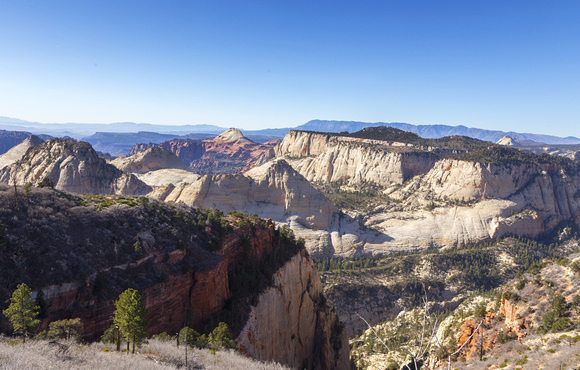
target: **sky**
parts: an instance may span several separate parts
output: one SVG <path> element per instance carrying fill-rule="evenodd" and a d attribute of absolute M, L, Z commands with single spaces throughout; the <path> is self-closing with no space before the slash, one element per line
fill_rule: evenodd
<path fill-rule="evenodd" d="M 111 123 L 124 121 L 160 124 L 205 124 L 252 129 L 298 126 L 312 119 L 459 125 L 489 129 L 580 137 L 580 1 L 407 0 L 357 1 L 324 0 L 212 1 L 146 0 L 131 1 L 77 0 L 1 0 L 0 5 L 0 116 L 43 122 Z"/>

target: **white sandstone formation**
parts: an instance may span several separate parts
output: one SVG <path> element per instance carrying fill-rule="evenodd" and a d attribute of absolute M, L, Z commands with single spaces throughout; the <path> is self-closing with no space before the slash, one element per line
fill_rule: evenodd
<path fill-rule="evenodd" d="M 239 129 L 233 128 L 229 128 L 229 129 L 217 136 L 214 140 L 215 141 L 224 141 L 228 142 L 235 141 L 251 141 L 245 137 Z"/>
<path fill-rule="evenodd" d="M 381 186 L 387 186 L 393 184 L 400 184 L 409 178 L 421 173 L 427 172 L 433 165 L 438 158 L 433 153 L 418 151 L 409 151 L 413 146 L 409 144 L 348 137 L 317 133 L 297 131 L 290 131 L 275 149 L 274 153 L 266 153 L 261 163 L 273 155 L 278 158 L 283 158 L 296 170 L 310 181 L 319 182 L 335 182 L 353 185 L 364 183 L 370 183 Z"/>
<path fill-rule="evenodd" d="M 140 152 L 128 157 L 119 157 L 111 161 L 110 163 L 119 169 L 126 172 L 142 174 L 161 169 L 173 169 L 190 170 L 188 166 L 184 163 L 172 152 L 160 146 L 154 146 L 144 151 Z"/>
<path fill-rule="evenodd" d="M 290 217 L 295 216 L 295 221 L 308 228 L 326 229 L 330 226 L 333 216 L 338 210 L 332 203 L 309 184 L 306 180 L 284 161 L 277 161 L 270 164 L 268 168 L 253 177 L 241 175 L 208 175 L 202 176 L 196 181 L 190 184 L 170 185 L 162 189 L 156 189 L 150 196 L 161 200 L 177 202 L 181 201 L 191 206 L 206 208 L 213 207 L 218 208 L 225 212 L 235 210 L 257 214 L 261 217 L 270 218 L 279 222 L 286 222 Z"/>
<path fill-rule="evenodd" d="M 144 195 L 151 191 L 151 188 L 130 174 L 124 173 L 100 158 L 88 143 L 62 139 L 51 139 L 28 150 L 21 160 L 0 170 L 0 183 L 23 185 L 27 183 L 38 184 L 46 178 L 52 181 L 56 189 L 77 194 L 107 194 L 130 195 Z"/>
<path fill-rule="evenodd" d="M 150 186 L 164 186 L 171 184 L 191 183 L 199 179 L 200 175 L 194 173 L 192 169 L 184 163 L 172 152 L 160 146 L 155 146 L 128 157 L 119 157 L 109 162 L 121 171 L 132 173 L 143 182 Z"/>
<path fill-rule="evenodd" d="M 13 147 L 5 153 L 0 156 L 0 169 L 8 166 L 20 160 L 30 148 L 36 146 L 44 141 L 35 135 L 31 135 L 23 141 L 17 145 Z"/>

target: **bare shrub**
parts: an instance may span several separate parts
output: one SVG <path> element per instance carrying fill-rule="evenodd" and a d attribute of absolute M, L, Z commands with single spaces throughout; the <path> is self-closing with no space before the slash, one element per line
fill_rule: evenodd
<path fill-rule="evenodd" d="M 0 369 L 68 368 L 81 369 L 138 369 L 149 370 L 182 368 L 184 364 L 183 345 L 179 348 L 172 342 L 164 342 L 152 339 L 133 356 L 128 356 L 122 352 L 115 352 L 101 343 L 93 343 L 89 345 L 78 345 L 72 342 L 58 341 L 62 346 L 42 340 L 32 340 L 23 345 L 0 336 Z M 189 367 L 207 369 L 256 369 L 265 370 L 288 369 L 280 364 L 257 362 L 234 351 L 216 351 L 193 349 L 189 349 Z"/>

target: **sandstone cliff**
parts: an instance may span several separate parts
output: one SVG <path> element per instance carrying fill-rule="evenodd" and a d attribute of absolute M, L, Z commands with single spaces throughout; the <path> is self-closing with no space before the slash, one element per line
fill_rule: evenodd
<path fill-rule="evenodd" d="M 211 330 L 220 321 L 226 321 L 237 337 L 249 318 L 263 315 L 276 316 L 260 303 L 272 284 L 289 293 L 268 301 L 274 307 L 286 306 L 288 298 L 297 304 L 286 314 L 287 324 L 298 324 L 303 320 L 316 323 L 314 336 L 301 327 L 280 329 L 279 336 L 287 329 L 298 335 L 291 339 L 301 350 L 290 353 L 300 359 L 278 352 L 287 348 L 269 341 L 272 337 L 264 336 L 252 343 L 264 353 L 246 351 L 262 359 L 271 357 L 284 360 L 287 365 L 307 364 L 309 368 L 347 368 L 348 346 L 342 326 L 323 300 L 320 280 L 304 250 L 304 246 L 286 228 L 276 229 L 273 224 L 259 218 L 238 213 L 226 216 L 216 210 L 203 211 L 180 205 L 172 205 L 150 201 L 143 197 L 123 198 L 79 197 L 47 189 L 32 189 L 28 196 L 14 199 L 12 188 L 4 188 L 0 190 L 0 250 L 3 256 L 0 260 L 0 302 L 5 302 L 18 283 L 24 282 L 37 292 L 42 289 L 48 310 L 40 329 L 45 329 L 51 321 L 79 316 L 84 324 L 83 338 L 96 340 L 111 323 L 115 300 L 127 286 L 139 290 L 148 310 L 149 334 L 164 332 L 174 333 L 186 325 L 201 331 Z M 251 326 L 260 334 L 272 331 L 263 320 Z M 310 294 L 318 300 L 315 306 L 307 298 Z M 10 325 L 4 320 L 3 325 L 7 329 Z"/>
<path fill-rule="evenodd" d="M 284 160 L 276 160 L 254 168 L 241 175 L 206 175 L 189 184 L 170 185 L 156 189 L 148 195 L 155 199 L 173 202 L 183 202 L 188 205 L 202 208 L 215 207 L 225 212 L 238 211 L 256 214 L 261 217 L 270 218 L 275 221 L 289 225 L 298 237 L 305 239 L 308 251 L 316 256 L 327 256 L 338 255 L 345 256 L 363 252 L 364 244 L 370 242 L 380 245 L 386 237 L 375 230 L 367 230 L 361 226 L 360 220 L 351 217 L 339 211 L 333 203 L 316 189 Z"/>
<path fill-rule="evenodd" d="M 162 147 L 155 146 L 128 157 L 119 157 L 109 162 L 122 171 L 142 174 L 161 169 L 177 169 L 188 170 L 189 168 L 173 153 Z"/>
<path fill-rule="evenodd" d="M 347 336 L 336 316 L 324 303 L 323 291 L 318 274 L 309 258 L 302 251 L 275 273 L 273 285 L 260 295 L 257 305 L 253 309 L 247 322 L 236 340 L 242 352 L 250 355 L 251 357 L 265 361 L 274 361 L 290 365 L 292 368 L 309 369 L 348 369 L 349 365 Z"/>
<path fill-rule="evenodd" d="M 88 143 L 62 139 L 51 139 L 28 150 L 21 160 L 0 170 L 0 182 L 23 185 L 28 182 L 35 184 L 42 182 L 45 178 L 51 180 L 56 189 L 78 194 L 146 194 L 152 189 L 132 175 L 124 173 L 100 158 Z"/>
<path fill-rule="evenodd" d="M 348 137 L 319 133 L 295 131 L 290 131 L 276 148 L 274 153 L 267 154 L 260 162 L 263 162 L 274 154 L 275 157 L 284 158 L 301 174 L 310 181 L 319 182 L 335 182 L 353 185 L 364 183 L 371 183 L 382 186 L 387 186 L 393 184 L 401 184 L 409 178 L 428 171 L 436 161 L 437 157 L 434 153 L 411 150 L 414 146 L 410 144 L 377 140 Z"/>
<path fill-rule="evenodd" d="M 340 193 L 352 193 L 352 197 L 368 197 L 365 207 L 350 210 L 340 222 L 335 218 L 325 234 L 317 230 L 300 230 L 300 225 L 293 225 L 296 231 L 312 237 L 318 234 L 318 243 L 308 243 L 309 250 L 316 255 L 377 253 L 433 247 L 445 247 L 477 242 L 512 234 L 534 237 L 552 229 L 562 221 L 580 222 L 580 177 L 578 169 L 571 163 L 544 155 L 540 156 L 500 147 L 459 137 L 444 138 L 437 141 L 411 137 L 412 143 L 372 139 L 372 132 L 366 133 L 363 138 L 302 131 L 290 131 L 278 147 L 263 156 L 259 161 L 266 163 L 274 158 L 284 158 L 291 166 L 333 199 L 346 199 Z M 370 184 L 381 191 L 385 202 L 381 203 L 360 191 Z M 471 147 L 476 154 L 462 159 L 451 154 L 464 153 Z M 497 159 L 488 162 L 476 160 L 479 156 Z M 405 133 L 395 132 L 404 139 Z"/>
<path fill-rule="evenodd" d="M 150 196 L 161 200 L 175 202 L 183 202 L 191 206 L 204 208 L 215 207 L 227 212 L 234 210 L 257 214 L 261 217 L 270 218 L 279 222 L 287 222 L 290 217 L 296 222 L 308 228 L 325 229 L 329 227 L 337 210 L 335 206 L 325 197 L 312 187 L 306 180 L 284 161 L 278 161 L 269 164 L 263 168 L 255 169 L 245 175 L 207 175 L 190 184 L 170 185 L 163 189 L 156 189 Z"/>
<path fill-rule="evenodd" d="M 0 169 L 19 161 L 30 148 L 39 144 L 44 141 L 35 135 L 31 135 L 23 141 L 17 145 L 13 147 L 5 153 L 0 156 Z"/>
<path fill-rule="evenodd" d="M 398 205 L 389 207 L 369 217 L 368 224 L 378 228 L 393 238 L 390 244 L 402 246 L 448 246 L 490 239 L 512 234 L 535 237 L 554 228 L 562 221 L 580 222 L 580 174 L 575 167 L 552 164 L 519 163 L 509 164 L 487 164 L 451 159 L 442 159 L 427 174 L 415 178 L 404 187 L 389 193 L 390 197 L 400 201 Z"/>

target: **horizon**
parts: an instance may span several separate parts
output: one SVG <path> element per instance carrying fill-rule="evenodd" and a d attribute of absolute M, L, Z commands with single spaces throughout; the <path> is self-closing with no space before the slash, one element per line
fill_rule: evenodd
<path fill-rule="evenodd" d="M 426 126 L 434 126 L 461 127 L 469 129 L 474 129 L 493 132 L 501 132 L 511 137 L 510 134 L 516 134 L 546 136 L 550 136 L 562 138 L 580 139 L 580 136 L 568 135 L 565 136 L 541 132 L 504 130 L 498 129 L 490 129 L 479 127 L 474 127 L 463 125 L 449 125 L 441 123 L 421 125 L 405 122 L 392 121 L 390 122 L 368 122 L 348 120 L 342 120 L 312 119 L 306 122 L 293 126 L 265 128 L 248 129 L 243 127 L 201 123 L 199 124 L 163 124 L 147 122 L 120 121 L 112 122 L 48 122 L 28 121 L 13 117 L 9 117 L 0 115 L 0 120 L 5 119 L 11 120 L 22 121 L 22 128 L 26 128 L 26 124 L 41 125 L 78 125 L 82 126 L 99 125 L 114 125 L 118 124 L 137 125 L 165 126 L 169 127 L 204 126 L 209 126 L 218 129 L 228 130 L 232 128 L 249 132 L 267 130 L 271 129 L 275 130 L 280 129 L 280 130 L 287 129 L 292 130 L 309 123 L 318 121 L 323 122 L 350 123 L 357 123 L 368 124 L 368 127 L 379 124 L 383 124 L 387 125 L 394 124 L 406 124 L 417 127 Z M 142 131 L 135 132 L 129 131 L 95 131 L 94 134 L 101 133 L 137 133 Z M 11 123 L 3 123 L 0 121 L 0 126 L 8 127 L 12 125 Z M 16 122 L 13 127 L 18 128 Z M 0 130 L 8 130 L 5 128 L 0 128 Z M 198 132 L 203 134 L 203 131 Z M 39 132 L 34 135 L 42 133 Z"/>
<path fill-rule="evenodd" d="M 35 0 L 0 4 L 0 43 L 5 55 L 0 62 L 0 78 L 4 83 L 0 96 L 0 115 L 33 122 L 102 124 L 130 122 L 158 125 L 211 125 L 252 130 L 295 127 L 322 116 L 330 120 L 376 123 L 403 122 L 415 125 L 444 125 L 580 138 L 580 71 L 580 51 L 574 46 L 580 35 L 580 25 L 576 20 L 580 2 L 545 3 L 537 1 L 488 1 L 435 3 L 382 1 L 359 3 L 340 1 L 330 3 L 253 1 L 240 4 L 233 1 L 160 3 L 155 1 L 129 1 L 113 4 L 92 4 L 63 0 L 49 3 Z"/>

